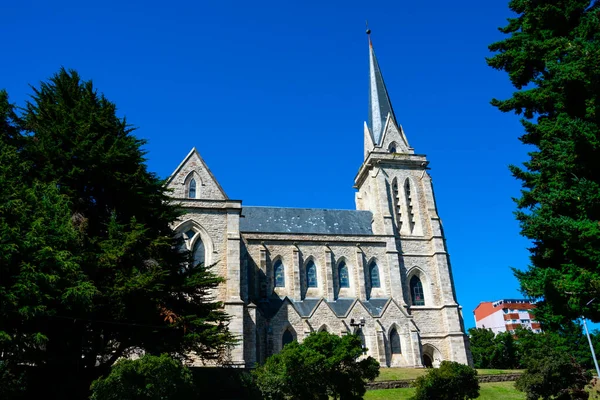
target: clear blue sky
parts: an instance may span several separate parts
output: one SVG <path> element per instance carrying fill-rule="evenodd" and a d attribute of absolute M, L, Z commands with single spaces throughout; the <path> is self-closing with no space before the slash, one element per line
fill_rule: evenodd
<path fill-rule="evenodd" d="M 527 241 L 520 236 L 511 198 L 519 195 L 520 184 L 510 176 L 507 166 L 525 161 L 527 149 L 516 139 L 523 132 L 516 116 L 499 112 L 488 103 L 492 97 L 507 98 L 513 91 L 505 74 L 486 67 L 487 45 L 503 37 L 497 30 L 510 15 L 506 1 L 294 1 L 23 1 L 2 2 L 0 85 L 9 91 L 12 101 L 21 104 L 32 93 L 28 85 L 47 79 L 62 66 L 76 70 L 119 106 L 119 112 L 138 128 L 137 135 L 147 139 L 149 169 L 166 178 L 195 145 L 229 196 L 249 205 L 354 209 L 353 179 L 362 161 L 363 127 L 368 105 L 368 48 L 364 25 L 368 18 L 376 51 L 397 117 L 416 152 L 428 155 L 439 210 L 444 224 L 458 296 L 468 328 L 474 325 L 472 312 L 479 302 L 521 296 L 509 267 L 525 268 L 528 262 Z"/>

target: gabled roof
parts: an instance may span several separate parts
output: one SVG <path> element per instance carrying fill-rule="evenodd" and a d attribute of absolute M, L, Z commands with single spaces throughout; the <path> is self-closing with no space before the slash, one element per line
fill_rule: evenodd
<path fill-rule="evenodd" d="M 205 185 L 209 184 L 214 185 L 217 189 L 222 195 L 224 199 L 229 199 L 225 192 L 208 167 L 206 163 L 200 155 L 196 148 L 194 146 L 186 157 L 182 161 L 174 171 L 169 177 L 166 182 L 166 187 L 172 184 L 174 180 L 178 177 L 180 173 L 188 163 L 192 162 L 192 158 L 196 158 L 201 167 L 201 169 L 206 175 L 203 184 Z"/>

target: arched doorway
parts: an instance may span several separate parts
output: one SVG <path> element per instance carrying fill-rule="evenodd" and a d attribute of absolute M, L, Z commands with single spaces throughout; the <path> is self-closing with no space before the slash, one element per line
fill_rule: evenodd
<path fill-rule="evenodd" d="M 423 364 L 425 368 L 432 368 L 433 366 L 432 361 L 429 355 L 425 354 L 423 356 Z"/>
<path fill-rule="evenodd" d="M 423 365 L 428 368 L 434 367 L 435 368 L 439 367 L 440 364 L 443 359 L 441 352 L 437 348 L 430 344 L 424 344 L 422 347 L 422 353 Z"/>

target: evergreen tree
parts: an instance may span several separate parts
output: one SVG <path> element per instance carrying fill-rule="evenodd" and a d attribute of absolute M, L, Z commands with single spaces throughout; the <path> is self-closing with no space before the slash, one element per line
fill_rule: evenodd
<path fill-rule="evenodd" d="M 519 140 L 534 147 L 523 167 L 511 166 L 512 174 L 522 182 L 523 188 L 520 198 L 516 200 L 518 209 L 517 215 L 523 235 L 532 241 L 530 267 L 525 271 L 515 271 L 525 295 L 539 300 L 535 317 L 547 326 L 584 315 L 594 321 L 600 321 L 600 301 L 585 306 L 594 297 L 600 298 L 600 141 L 600 0 L 511 0 L 508 7 L 518 15 L 508 20 L 508 26 L 499 29 L 510 37 L 489 46 L 490 50 L 498 53 L 487 60 L 490 66 L 507 72 L 512 83 L 518 90 L 507 100 L 493 100 L 492 104 L 504 112 L 512 111 L 524 117 L 522 121 L 525 131 Z"/>
<path fill-rule="evenodd" d="M 80 381 L 86 391 L 93 379 L 105 372 L 119 358 L 139 348 L 153 354 L 168 353 L 182 356 L 192 351 L 204 359 L 218 359 L 235 340 L 227 329 L 228 318 L 219 303 L 209 301 L 211 290 L 223 281 L 203 265 L 191 266 L 189 253 L 181 251 L 182 238 L 172 230 L 172 224 L 180 214 L 178 208 L 170 202 L 162 180 L 146 169 L 143 147 L 145 142 L 132 135 L 133 129 L 116 114 L 116 106 L 96 91 L 90 81 L 82 81 L 76 72 L 61 69 L 57 74 L 37 88 L 20 121 L 10 123 L 15 112 L 6 113 L 3 136 L 19 150 L 10 154 L 27 167 L 3 168 L 0 191 L 14 181 L 24 187 L 25 195 L 19 193 L 12 195 L 32 208 L 22 211 L 22 227 L 13 228 L 32 238 L 27 243 L 32 249 L 18 245 L 23 238 L 11 236 L 10 206 L 1 209 L 0 221 L 3 225 L 1 244 L 13 249 L 11 264 L 0 263 L 0 300 L 10 299 L 10 307 L 1 306 L 0 329 L 7 333 L 6 343 L 33 338 L 39 342 L 12 348 L 20 361 L 76 377 L 71 382 Z M 38 207 L 40 216 L 36 225 L 32 220 Z M 26 134 L 19 134 L 17 127 L 25 129 Z"/>
<path fill-rule="evenodd" d="M 476 368 L 491 368 L 492 363 L 491 362 L 494 349 L 494 342 L 495 334 L 491 329 L 481 328 L 470 328 L 468 332 L 469 336 L 470 348 L 472 354 L 474 366 Z"/>

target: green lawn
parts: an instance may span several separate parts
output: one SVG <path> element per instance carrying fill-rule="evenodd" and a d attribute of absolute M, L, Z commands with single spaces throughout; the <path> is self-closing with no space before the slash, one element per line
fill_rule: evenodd
<path fill-rule="evenodd" d="M 525 394 L 514 389 L 514 382 L 497 382 L 495 383 L 481 383 L 480 395 L 479 399 L 488 400 L 525 400 Z M 364 397 L 365 400 L 405 400 L 410 398 L 414 393 L 414 388 L 409 388 L 407 389 L 391 389 L 367 391 Z"/>
<path fill-rule="evenodd" d="M 411 379 L 415 379 L 420 376 L 424 375 L 427 371 L 427 369 L 399 368 L 380 368 L 380 374 L 376 381 L 398 380 Z M 510 370 L 488 369 L 478 369 L 478 375 L 495 375 L 499 374 L 520 373 L 523 371 L 521 370 Z"/>

